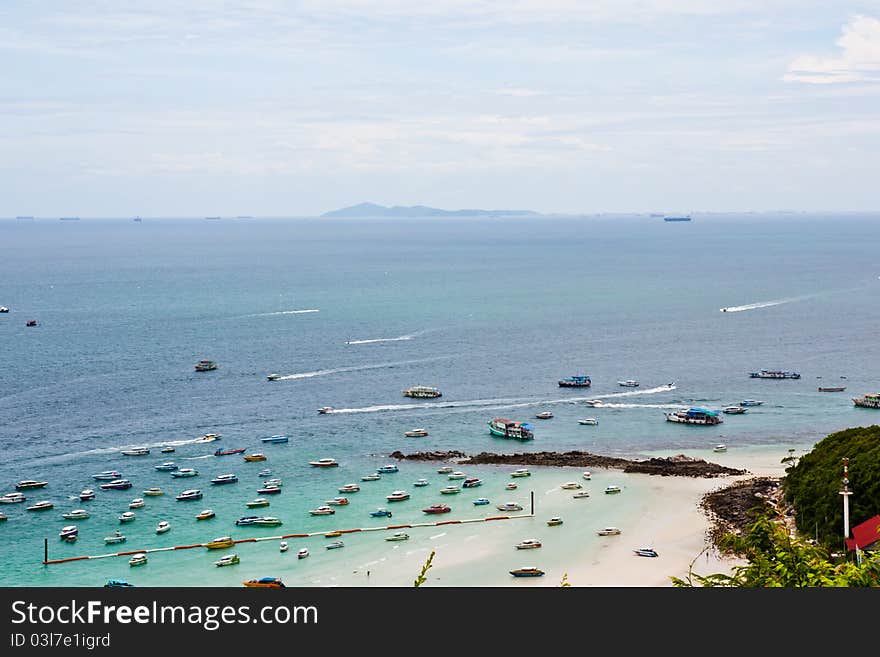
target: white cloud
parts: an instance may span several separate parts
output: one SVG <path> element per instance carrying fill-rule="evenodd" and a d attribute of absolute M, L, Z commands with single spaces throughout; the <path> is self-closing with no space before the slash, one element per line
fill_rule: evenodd
<path fill-rule="evenodd" d="M 836 55 L 826 56 L 802 55 L 793 60 L 783 78 L 785 81 L 815 84 L 827 84 L 869 81 L 880 81 L 880 19 L 859 15 L 851 19 L 842 29 L 842 34 L 836 43 L 840 50 Z"/>

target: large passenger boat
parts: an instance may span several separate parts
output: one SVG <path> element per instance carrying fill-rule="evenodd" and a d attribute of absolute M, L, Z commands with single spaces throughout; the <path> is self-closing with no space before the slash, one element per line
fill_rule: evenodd
<path fill-rule="evenodd" d="M 863 397 L 857 398 L 853 398 L 853 402 L 857 407 L 872 408 L 880 408 L 880 393 L 866 393 Z"/>
<path fill-rule="evenodd" d="M 591 386 L 591 378 L 587 375 L 576 375 L 568 377 L 559 380 L 557 384 L 561 387 L 587 387 Z"/>
<path fill-rule="evenodd" d="M 443 396 L 439 389 L 427 386 L 415 386 L 401 391 L 404 396 L 415 398 L 437 398 Z"/>
<path fill-rule="evenodd" d="M 715 425 L 723 422 L 721 414 L 715 411 L 699 408 L 691 408 L 687 410 L 679 410 L 666 413 L 666 421 L 673 422 L 703 425 Z"/>
<path fill-rule="evenodd" d="M 514 421 L 504 418 L 493 418 L 488 423 L 489 429 L 491 434 L 499 437 L 525 440 L 534 439 L 531 425 Z"/>
<path fill-rule="evenodd" d="M 771 370 L 761 370 L 756 372 L 750 372 L 750 378 L 769 379 L 799 379 L 802 377 L 799 373 L 791 371 Z"/>

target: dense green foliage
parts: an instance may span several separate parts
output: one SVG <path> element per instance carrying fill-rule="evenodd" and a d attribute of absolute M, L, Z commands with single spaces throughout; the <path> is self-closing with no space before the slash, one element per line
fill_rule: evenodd
<path fill-rule="evenodd" d="M 766 515 L 760 515 L 742 536 L 728 535 L 724 540 L 725 546 L 748 559 L 747 565 L 733 567 L 733 575 L 720 574 L 698 575 L 691 570 L 685 579 L 671 578 L 674 586 L 685 587 L 873 587 L 880 586 L 880 554 L 865 555 L 860 565 L 850 561 L 835 563 L 830 560 L 827 551 L 820 547 L 790 536 L 784 524 L 776 522 Z"/>
<path fill-rule="evenodd" d="M 795 507 L 797 528 L 804 534 L 811 536 L 818 534 L 819 541 L 835 550 L 843 550 L 843 514 L 841 497 L 838 493 L 842 486 L 842 459 L 848 456 L 850 487 L 854 494 L 850 497 L 850 527 L 854 526 L 880 513 L 880 426 L 851 428 L 831 434 L 820 442 L 794 466 L 788 468 L 784 484 L 785 499 Z"/>

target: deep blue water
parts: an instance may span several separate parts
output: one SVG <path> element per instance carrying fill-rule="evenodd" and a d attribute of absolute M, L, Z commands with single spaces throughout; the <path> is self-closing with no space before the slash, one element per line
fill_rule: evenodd
<path fill-rule="evenodd" d="M 692 223 L 667 223 L 648 217 L 544 219 L 280 220 L 0 221 L 0 303 L 13 311 L 0 317 L 0 494 L 23 478 L 48 479 L 50 486 L 27 497 L 55 501 L 55 511 L 29 514 L 20 504 L 0 506 L 11 519 L 0 526 L 0 585 L 27 583 L 34 555 L 20 556 L 15 544 L 61 528 L 60 512 L 82 505 L 66 498 L 93 484 L 90 473 L 116 467 L 136 483 L 129 493 L 101 493 L 88 522 L 103 528 L 69 548 L 70 554 L 99 549 L 129 499 L 148 486 L 161 485 L 171 492 L 188 487 L 152 469 L 160 461 L 208 455 L 216 445 L 266 452 L 299 512 L 337 494 L 334 488 L 381 464 L 393 449 L 530 450 L 580 449 L 622 455 L 705 447 L 723 441 L 731 447 L 791 441 L 810 442 L 838 428 L 876 423 L 880 413 L 854 408 L 849 397 L 880 389 L 880 260 L 880 222 L 876 216 L 697 216 Z M 663 414 L 669 407 L 695 405 L 719 408 L 747 398 L 764 399 L 764 405 L 712 429 L 666 423 Z M 211 490 L 205 475 L 266 467 L 212 457 L 188 462 L 200 468 L 205 507 L 242 506 L 256 488 Z M 538 437 L 524 446 L 489 437 L 485 422 L 498 414 L 525 421 L 544 408 L 555 412 L 552 421 L 531 420 Z M 208 431 L 224 435 L 218 444 L 181 446 L 173 456 L 121 457 L 120 447 L 190 440 Z M 605 399 L 612 407 L 594 409 L 558 401 L 629 392 L 615 382 L 631 378 L 642 382 L 637 395 Z M 351 468 L 329 485 L 306 462 L 331 455 Z M 401 390 L 416 383 L 440 387 L 443 399 L 421 403 L 402 397 Z M 799 370 L 799 381 L 752 381 L 746 373 L 761 368 Z M 557 378 L 588 372 L 594 383 L 588 391 L 560 390 Z M 288 446 L 264 447 L 258 438 L 281 433 L 291 436 Z M 220 362 L 215 372 L 193 372 L 200 357 Z M 421 425 L 430 430 L 427 438 L 405 439 L 402 432 Z M 844 394 L 817 393 L 817 385 L 848 385 Z M 728 314 L 719 308 L 777 302 Z M 199 509 L 175 510 L 172 496 L 167 511 L 188 518 Z M 578 417 L 599 417 L 598 427 L 579 426 Z M 269 373 L 310 375 L 268 382 Z M 318 416 L 316 409 L 327 404 L 341 412 Z M 645 393 L 671 381 L 675 390 Z M 306 530 L 321 519 L 302 518 Z"/>

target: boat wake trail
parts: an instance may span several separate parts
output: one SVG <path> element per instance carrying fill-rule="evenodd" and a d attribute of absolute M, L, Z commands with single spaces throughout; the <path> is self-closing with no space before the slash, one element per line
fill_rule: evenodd
<path fill-rule="evenodd" d="M 771 307 L 789 303 L 805 299 L 809 297 L 793 297 L 782 299 L 755 303 L 729 307 L 721 308 L 720 311 L 729 313 L 734 312 L 740 312 L 757 309 Z"/>
<path fill-rule="evenodd" d="M 451 358 L 451 356 L 440 356 L 427 358 L 383 363 L 367 365 L 336 368 L 285 375 L 275 380 L 291 380 L 304 379 L 340 373 L 367 370 L 388 368 L 403 365 L 421 363 L 434 361 Z"/>
<path fill-rule="evenodd" d="M 320 309 L 294 309 L 292 310 L 288 310 L 247 315 L 244 317 L 261 317 L 285 315 L 292 315 L 314 313 L 320 312 Z"/>
<path fill-rule="evenodd" d="M 379 338 L 359 340 L 349 340 L 344 343 L 348 345 L 358 345 L 378 343 L 388 342 L 407 341 L 411 340 L 427 332 L 428 331 L 420 331 L 391 338 Z"/>
<path fill-rule="evenodd" d="M 607 399 L 668 392 L 676 389 L 673 383 L 655 388 L 630 392 L 614 393 L 589 397 L 570 397 L 562 399 L 547 400 L 523 398 L 473 400 L 442 402 L 432 402 L 370 406 L 366 407 L 334 409 L 328 412 L 332 414 L 363 413 L 428 409 L 447 410 L 452 413 L 459 412 L 466 412 L 477 409 L 511 409 L 554 404 L 582 402 L 593 399 Z"/>

